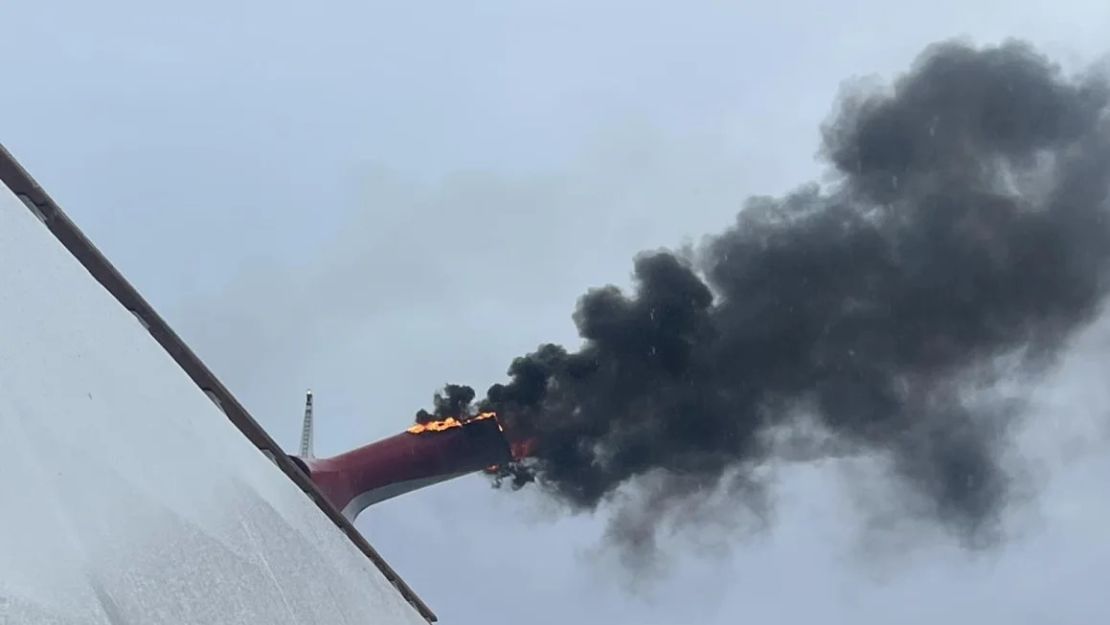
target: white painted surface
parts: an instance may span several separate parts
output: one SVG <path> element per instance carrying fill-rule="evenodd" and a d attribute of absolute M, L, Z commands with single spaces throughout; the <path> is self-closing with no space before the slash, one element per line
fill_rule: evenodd
<path fill-rule="evenodd" d="M 421 624 L 425 623 L 376 568 L 321 512 L 228 421 L 127 311 L 88 274 L 22 203 L 0 184 L 0 625 L 78 624 L 144 625 L 169 624 Z"/>
<path fill-rule="evenodd" d="M 441 475 L 401 482 L 395 482 L 382 487 L 361 493 L 352 499 L 341 511 L 344 516 L 353 522 L 367 507 L 386 500 L 439 483 L 467 475 L 467 473 L 457 473 L 455 474 Z"/>

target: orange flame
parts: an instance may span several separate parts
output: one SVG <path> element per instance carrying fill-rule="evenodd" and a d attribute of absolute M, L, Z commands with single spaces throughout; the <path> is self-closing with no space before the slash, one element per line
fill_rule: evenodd
<path fill-rule="evenodd" d="M 505 432 L 495 412 L 485 412 L 464 420 L 460 420 L 452 417 L 441 420 L 415 424 L 406 430 L 409 434 L 420 435 L 432 432 L 441 432 L 456 428 L 461 428 L 473 422 L 489 419 L 494 419 L 500 431 Z M 518 441 L 509 441 L 512 460 L 518 461 L 529 456 L 536 450 L 537 444 L 536 439 L 531 438 Z M 487 473 L 496 474 L 500 471 L 500 465 L 493 465 L 483 470 Z"/>
<path fill-rule="evenodd" d="M 420 424 L 416 424 L 406 430 L 409 434 L 423 434 L 429 432 L 440 432 L 455 428 L 459 428 L 473 422 L 492 418 L 496 418 L 496 414 L 492 412 L 486 412 L 462 421 L 452 417 L 442 420 Z M 498 423 L 499 430 L 501 428 L 500 423 Z"/>

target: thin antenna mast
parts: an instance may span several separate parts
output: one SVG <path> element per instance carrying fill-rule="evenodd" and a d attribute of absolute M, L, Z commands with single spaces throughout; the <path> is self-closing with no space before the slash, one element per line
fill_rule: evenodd
<path fill-rule="evenodd" d="M 306 399 L 300 449 L 300 456 L 303 458 L 314 458 L 313 445 L 313 394 L 311 389 L 306 391 Z"/>

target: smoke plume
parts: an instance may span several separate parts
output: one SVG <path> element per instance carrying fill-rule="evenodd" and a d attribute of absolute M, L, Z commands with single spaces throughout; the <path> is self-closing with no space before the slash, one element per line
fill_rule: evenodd
<path fill-rule="evenodd" d="M 450 386 L 436 398 L 435 415 L 496 409 L 514 439 L 532 441 L 532 458 L 504 468 L 500 477 L 518 487 L 531 483 L 576 508 L 592 509 L 634 480 L 640 504 L 622 511 L 612 533 L 629 542 L 649 540 L 656 520 L 704 489 L 719 487 L 745 495 L 755 469 L 775 452 L 765 434 L 803 413 L 816 420 L 842 449 L 882 455 L 943 524 L 970 538 L 991 527 L 1013 487 L 998 459 L 1015 412 L 980 409 L 969 386 L 994 383 L 1003 375 L 1036 375 L 1077 330 L 1095 318 L 1106 290 L 1110 235 L 1106 219 L 1110 186 L 1110 137 L 1105 116 L 1110 90 L 1094 72 L 1073 79 L 1025 44 L 1013 42 L 985 49 L 954 42 L 930 47 L 893 86 L 846 92 L 823 132 L 823 155 L 831 166 L 830 182 L 805 186 L 784 198 L 751 198 L 732 227 L 690 252 L 654 251 L 635 258 L 633 292 L 609 286 L 586 292 L 573 315 L 584 344 L 575 352 L 550 343 L 512 362 L 507 383 L 493 386 L 478 403 L 469 387 Z"/>

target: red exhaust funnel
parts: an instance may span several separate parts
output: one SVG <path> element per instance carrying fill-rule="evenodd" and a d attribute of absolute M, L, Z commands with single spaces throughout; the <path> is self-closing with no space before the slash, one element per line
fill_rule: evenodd
<path fill-rule="evenodd" d="M 474 472 L 511 460 L 511 449 L 494 414 L 484 414 L 464 422 L 453 419 L 414 426 L 405 432 L 364 446 L 331 458 L 295 458 L 307 471 L 311 479 L 334 506 L 352 521 L 367 507 L 373 504 L 426 486 Z"/>

